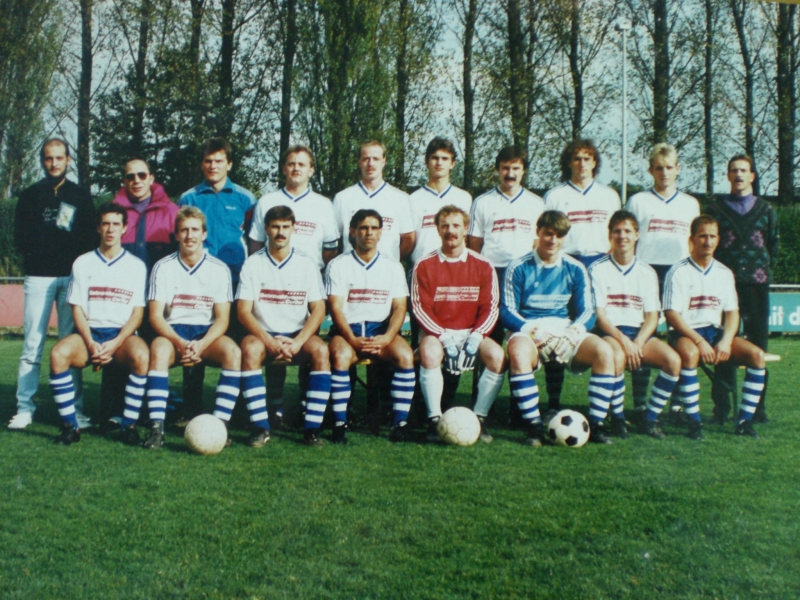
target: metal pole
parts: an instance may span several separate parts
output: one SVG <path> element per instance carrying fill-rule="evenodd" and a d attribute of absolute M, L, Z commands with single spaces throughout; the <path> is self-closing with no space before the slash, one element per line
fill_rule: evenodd
<path fill-rule="evenodd" d="M 621 168 L 621 199 L 624 207 L 627 201 L 627 155 L 628 151 L 627 146 L 627 33 L 632 27 L 632 22 L 626 18 L 619 18 L 615 25 L 615 30 L 622 32 L 622 145 Z"/>

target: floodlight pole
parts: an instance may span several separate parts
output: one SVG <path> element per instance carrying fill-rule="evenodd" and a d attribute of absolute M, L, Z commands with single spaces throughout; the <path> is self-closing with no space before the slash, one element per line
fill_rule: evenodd
<path fill-rule="evenodd" d="M 627 156 L 628 152 L 627 147 L 627 32 L 633 27 L 630 19 L 622 17 L 617 20 L 615 26 L 615 30 L 622 33 L 622 146 L 621 169 L 621 195 L 623 207 L 627 202 Z"/>

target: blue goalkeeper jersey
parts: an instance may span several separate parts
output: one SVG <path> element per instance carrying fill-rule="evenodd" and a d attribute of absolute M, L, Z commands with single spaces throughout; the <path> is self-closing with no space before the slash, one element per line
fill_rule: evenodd
<path fill-rule="evenodd" d="M 563 253 L 553 265 L 545 265 L 535 250 L 509 263 L 506 270 L 501 292 L 500 319 L 504 327 L 513 332 L 520 332 L 529 321 L 551 317 L 567 319 L 590 329 L 594 323 L 595 316 L 588 273 L 582 263 Z"/>

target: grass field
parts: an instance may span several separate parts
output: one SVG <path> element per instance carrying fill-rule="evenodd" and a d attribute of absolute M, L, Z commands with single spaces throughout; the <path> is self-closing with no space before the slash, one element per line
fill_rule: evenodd
<path fill-rule="evenodd" d="M 239 443 L 215 457 L 189 455 L 177 431 L 160 453 L 133 448 L 89 432 L 80 443 L 66 448 L 53 446 L 59 420 L 43 378 L 37 422 L 23 432 L 0 431 L 0 567 L 1 598 L 586 598 L 800 598 L 800 491 L 798 484 L 800 410 L 796 404 L 800 340 L 778 339 L 770 347 L 784 359 L 771 366 L 769 412 L 773 422 L 759 426 L 760 441 L 732 436 L 732 427 L 706 427 L 704 442 L 692 442 L 675 431 L 662 443 L 638 434 L 608 447 L 530 449 L 522 445 L 522 432 L 503 429 L 509 391 L 502 391 L 493 429 L 495 443 L 464 448 L 417 444 L 398 445 L 355 431 L 346 447 L 306 448 L 295 431 L 278 432 L 264 449 L 253 450 Z M 15 373 L 21 342 L 0 341 L 0 418 L 4 422 L 14 414 Z M 585 408 L 586 378 L 568 377 L 563 404 Z M 88 413 L 96 412 L 100 377 L 87 369 L 85 376 Z M 703 381 L 702 413 L 710 418 L 707 382 Z M 210 370 L 205 392 L 210 403 L 217 373 Z M 290 398 L 297 395 L 293 368 L 286 388 Z M 459 400 L 468 403 L 466 376 Z M 237 443 L 247 433 L 234 432 Z"/>

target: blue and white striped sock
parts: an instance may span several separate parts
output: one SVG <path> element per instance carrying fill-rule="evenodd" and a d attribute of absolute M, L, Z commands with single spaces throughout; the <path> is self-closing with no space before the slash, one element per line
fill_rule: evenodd
<path fill-rule="evenodd" d="M 135 424 L 139 417 L 144 398 L 147 379 L 147 375 L 137 375 L 130 373 L 128 378 L 128 382 L 125 388 L 124 407 L 122 422 L 122 427 L 127 427 Z"/>
<path fill-rule="evenodd" d="M 409 369 L 396 368 L 391 383 L 390 394 L 393 401 L 393 426 L 407 421 L 413 397 L 415 385 L 415 373 L 413 368 Z"/>
<path fill-rule="evenodd" d="M 243 397 L 247 407 L 251 424 L 262 429 L 270 430 L 268 418 L 266 395 L 266 389 L 261 370 L 244 371 L 241 374 L 241 388 Z"/>
<path fill-rule="evenodd" d="M 620 419 L 624 420 L 624 397 L 626 389 L 624 373 L 615 377 L 615 378 L 611 401 L 612 418 L 616 419 Z"/>
<path fill-rule="evenodd" d="M 747 368 L 746 371 L 742 389 L 740 408 L 738 418 L 738 423 L 751 420 L 759 402 L 765 383 L 766 369 Z"/>
<path fill-rule="evenodd" d="M 678 385 L 681 399 L 684 406 L 684 411 L 688 418 L 698 422 L 701 421 L 699 409 L 699 382 L 696 369 L 682 369 Z"/>
<path fill-rule="evenodd" d="M 589 417 L 590 422 L 595 423 L 602 423 L 607 415 L 615 385 L 615 376 L 611 375 L 605 375 L 592 373 L 589 380 L 588 391 L 589 402 L 590 406 Z"/>
<path fill-rule="evenodd" d="M 311 371 L 309 376 L 308 385 L 308 389 L 306 395 L 306 409 L 304 425 L 304 430 L 321 428 L 328 401 L 331 394 L 332 376 L 330 371 Z"/>
<path fill-rule="evenodd" d="M 221 371 L 216 390 L 216 398 L 214 416 L 226 422 L 230 421 L 240 390 L 241 380 L 241 371 L 222 369 Z"/>
<path fill-rule="evenodd" d="M 51 373 L 49 382 L 60 417 L 65 425 L 70 425 L 77 429 L 78 425 L 74 404 L 75 390 L 72 373 L 68 370 L 59 374 Z"/>
<path fill-rule="evenodd" d="M 528 423 L 541 422 L 541 418 L 539 410 L 539 389 L 532 371 L 527 373 L 509 375 L 510 390 L 513 397 L 516 398 L 519 409 L 523 419 Z"/>
<path fill-rule="evenodd" d="M 154 422 L 164 422 L 166 414 L 167 400 L 169 394 L 168 383 L 168 372 L 154 371 L 148 371 L 147 380 L 147 388 L 146 392 L 150 419 Z"/>
<path fill-rule="evenodd" d="M 351 395 L 351 386 L 349 370 L 337 370 L 333 369 L 331 375 L 331 399 L 333 406 L 334 417 L 336 422 L 347 423 L 347 408 Z"/>
<path fill-rule="evenodd" d="M 653 384 L 649 401 L 647 407 L 647 420 L 653 422 L 657 420 L 658 416 L 666 406 L 679 379 L 664 372 L 661 370 Z"/>

